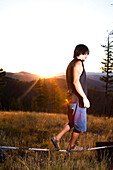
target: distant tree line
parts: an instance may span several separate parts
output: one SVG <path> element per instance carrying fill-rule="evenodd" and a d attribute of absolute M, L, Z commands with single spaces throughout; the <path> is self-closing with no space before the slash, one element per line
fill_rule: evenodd
<path fill-rule="evenodd" d="M 35 87 L 36 91 L 36 95 L 37 96 L 33 97 L 32 102 L 32 110 L 34 110 L 38 112 L 51 112 L 55 113 L 55 112 L 57 113 L 61 111 L 61 91 L 55 80 L 53 79 L 50 81 L 43 79 L 39 79 Z"/>
<path fill-rule="evenodd" d="M 66 85 L 66 81 L 65 79 L 57 78 L 43 79 L 39 79 L 36 81 L 26 82 L 11 78 L 5 76 L 5 72 L 4 74 L 1 74 L 1 78 L 0 97 L 0 110 L 11 111 L 28 111 L 32 112 L 33 111 L 39 112 L 56 113 L 62 113 L 66 114 L 67 112 L 67 105 L 65 102 L 67 90 Z M 104 112 L 105 98 L 105 94 L 104 90 L 100 90 L 97 88 L 93 88 L 90 86 L 90 82 L 89 81 L 88 88 L 88 97 L 91 101 L 91 105 L 90 109 L 87 110 L 88 114 L 92 114 L 96 116 L 101 116 L 105 115 Z M 113 116 L 112 96 L 108 96 L 107 107 L 107 111 L 106 116 Z"/>
<path fill-rule="evenodd" d="M 66 82 L 65 79 L 52 78 L 50 79 L 40 79 L 36 81 L 38 82 L 33 81 L 29 82 L 20 81 L 16 79 L 6 77 L 1 81 L 5 82 L 5 86 L 1 89 L 0 100 L 0 108 L 1 110 L 12 111 L 19 111 L 17 110 L 26 111 L 46 112 L 49 113 L 67 113 L 67 106 L 65 102 L 67 90 L 66 86 Z M 96 116 L 103 116 L 104 114 L 104 110 L 105 98 L 104 91 L 94 88 L 92 88 L 88 87 L 88 98 L 89 98 L 91 102 L 91 106 L 88 110 L 88 114 L 92 114 Z M 111 104 L 111 100 L 112 100 L 111 96 L 108 96 L 108 101 L 107 105 L 109 109 L 107 114 L 106 116 L 113 115 L 113 111 L 110 112 L 111 108 L 112 108 Z"/>
<path fill-rule="evenodd" d="M 54 79 L 39 79 L 36 83 L 33 81 L 29 82 L 25 82 L 10 78 L 6 77 L 4 78 L 4 82 L 7 82 L 6 87 L 5 86 L 2 90 L 0 101 L 1 106 L 1 110 L 19 110 L 28 111 L 45 112 L 49 112 L 58 113 L 63 112 L 63 107 L 65 111 L 64 99 L 64 95 L 63 88 L 61 91 L 61 89 L 57 84 L 56 80 Z M 26 92 L 32 87 L 32 88 L 27 94 Z M 35 84 L 33 87 L 31 86 L 34 84 Z"/>

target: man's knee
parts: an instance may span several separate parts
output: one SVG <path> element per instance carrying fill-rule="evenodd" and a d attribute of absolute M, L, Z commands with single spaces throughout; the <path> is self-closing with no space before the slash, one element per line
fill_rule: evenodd
<path fill-rule="evenodd" d="M 79 131 L 74 128 L 73 132 L 80 133 L 80 131 Z"/>

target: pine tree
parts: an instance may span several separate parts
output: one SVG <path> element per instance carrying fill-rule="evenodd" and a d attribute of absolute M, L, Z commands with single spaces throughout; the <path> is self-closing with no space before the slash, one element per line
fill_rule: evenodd
<path fill-rule="evenodd" d="M 58 85 L 57 84 L 56 79 L 53 79 L 51 82 L 50 93 L 50 97 L 49 95 L 50 101 L 50 106 L 51 110 L 50 108 L 51 112 L 56 113 L 60 112 L 61 106 L 61 91 Z"/>
<path fill-rule="evenodd" d="M 5 70 L 4 72 L 2 68 L 0 68 L 0 96 L 2 92 L 2 88 L 6 85 L 6 82 L 2 80 L 5 76 L 6 74 Z M 1 98 L 0 99 L 0 109 L 2 109 Z"/>
<path fill-rule="evenodd" d="M 60 112 L 61 106 L 61 91 L 59 87 L 56 82 L 56 80 L 52 79 L 51 80 L 39 79 L 35 87 L 37 94 L 32 100 L 32 110 L 34 110 L 38 112 L 52 112 L 56 113 Z"/>
<path fill-rule="evenodd" d="M 106 113 L 104 113 L 107 117 L 106 112 L 107 114 L 107 97 L 113 93 L 113 89 L 112 91 L 113 85 L 113 73 L 112 75 L 113 71 L 113 41 L 110 41 L 109 35 L 110 35 L 112 34 L 108 34 L 107 45 L 102 45 L 102 46 L 105 50 L 106 58 L 104 58 L 102 62 L 101 62 L 103 66 L 101 69 L 103 74 L 104 72 L 105 74 L 105 75 L 101 77 L 100 76 L 100 80 L 104 82 L 106 84 L 101 85 L 104 89 L 105 87 L 105 108 L 104 112 Z"/>
<path fill-rule="evenodd" d="M 4 72 L 2 68 L 0 68 L 0 87 L 4 87 L 5 84 L 7 84 L 3 81 L 1 80 L 5 77 L 6 73 L 5 70 Z"/>

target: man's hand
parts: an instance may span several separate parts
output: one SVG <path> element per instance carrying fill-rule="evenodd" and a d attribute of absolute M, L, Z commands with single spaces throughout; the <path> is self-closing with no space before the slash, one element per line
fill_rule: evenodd
<path fill-rule="evenodd" d="M 84 107 L 87 108 L 91 107 L 90 106 L 90 103 L 88 99 L 87 98 L 86 96 L 85 98 L 83 98 Z"/>

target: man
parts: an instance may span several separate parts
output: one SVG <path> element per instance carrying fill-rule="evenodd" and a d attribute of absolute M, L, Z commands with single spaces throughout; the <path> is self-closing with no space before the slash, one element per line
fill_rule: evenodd
<path fill-rule="evenodd" d="M 56 148 L 59 150 L 59 142 L 62 136 L 72 128 L 74 127 L 74 128 L 70 142 L 67 150 L 81 150 L 84 148 L 75 145 L 75 142 L 78 138 L 80 134 L 80 132 L 85 132 L 87 128 L 86 127 L 86 108 L 88 108 L 90 107 L 90 103 L 87 97 L 87 89 L 86 78 L 86 74 L 83 63 L 87 57 L 88 53 L 89 55 L 89 51 L 88 47 L 83 44 L 80 44 L 75 47 L 73 58 L 74 58 L 69 64 L 66 71 L 66 78 L 68 90 L 68 97 L 67 101 L 68 107 L 68 116 L 69 122 L 64 128 L 57 136 L 52 138 L 51 140 Z"/>

